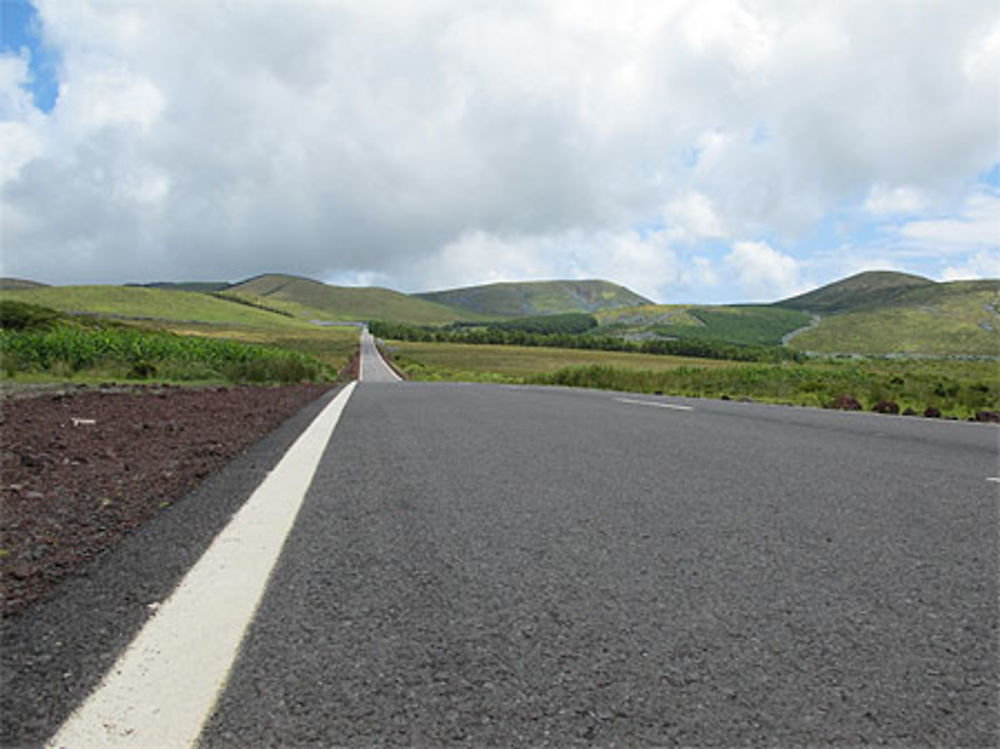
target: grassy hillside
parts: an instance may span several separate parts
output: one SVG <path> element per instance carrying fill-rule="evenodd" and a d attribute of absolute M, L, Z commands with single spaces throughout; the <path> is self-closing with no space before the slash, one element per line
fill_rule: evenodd
<path fill-rule="evenodd" d="M 935 282 L 920 276 L 888 271 L 870 271 L 857 274 L 806 293 L 778 302 L 775 306 L 827 314 L 880 306 L 893 303 L 902 295 L 915 289 L 938 286 Z"/>
<path fill-rule="evenodd" d="M 48 285 L 37 282 L 23 279 L 4 277 L 0 277 L 0 290 L 8 290 L 23 289 L 40 288 Z"/>
<path fill-rule="evenodd" d="M 788 344 L 796 349 L 823 353 L 912 354 L 931 356 L 965 355 L 1000 356 L 1000 281 L 990 280 L 937 283 L 925 280 L 893 287 L 875 288 L 867 296 L 854 292 L 850 295 L 812 297 L 813 310 L 822 312 L 815 300 L 835 311 L 823 313 L 818 325 L 795 336 Z"/>
<path fill-rule="evenodd" d="M 630 309 L 603 311 L 596 314 L 602 325 L 601 333 L 621 334 L 633 337 L 671 337 L 752 345 L 780 345 L 784 336 L 790 332 L 806 326 L 811 316 L 803 311 L 765 306 L 720 306 L 646 305 Z"/>
<path fill-rule="evenodd" d="M 479 316 L 387 289 L 366 287 L 362 288 L 332 286 L 315 280 L 281 274 L 265 274 L 231 286 L 223 293 L 266 304 L 277 302 L 295 305 L 306 314 L 319 314 L 329 320 L 370 320 L 377 319 L 393 322 L 407 322 L 421 324 L 443 324 L 465 319 L 479 319 Z"/>
<path fill-rule="evenodd" d="M 0 299 L 9 299 L 48 307 L 67 313 L 85 313 L 130 319 L 185 322 L 196 321 L 215 324 L 240 325 L 257 328 L 298 330 L 309 326 L 308 322 L 200 293 L 127 286 L 63 286 L 0 291 Z"/>
<path fill-rule="evenodd" d="M 179 291 L 188 291 L 205 293 L 209 293 L 223 290 L 230 286 L 229 282 L 155 282 L 143 284 L 127 284 L 125 285 Z"/>
<path fill-rule="evenodd" d="M 552 281 L 509 283 L 499 283 L 412 295 L 422 299 L 468 310 L 486 317 L 506 317 L 540 315 L 574 312 L 591 312 L 602 309 L 625 307 L 651 303 L 646 299 L 624 287 L 606 281 L 594 280 L 577 281 Z"/>
<path fill-rule="evenodd" d="M 945 293 L 923 304 L 899 304 L 823 317 L 817 326 L 794 337 L 788 345 L 800 350 L 820 352 L 844 352 L 870 354 L 900 353 L 938 356 L 959 355 L 1000 356 L 1000 295 L 994 290 L 966 290 L 962 293 Z"/>

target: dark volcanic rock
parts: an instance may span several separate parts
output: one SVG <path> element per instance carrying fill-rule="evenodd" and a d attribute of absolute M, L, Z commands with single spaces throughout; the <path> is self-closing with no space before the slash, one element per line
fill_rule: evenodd
<path fill-rule="evenodd" d="M 929 418 L 941 418 L 941 412 L 939 408 L 933 407 L 927 407 L 924 412 L 924 417 Z"/>
<path fill-rule="evenodd" d="M 976 413 L 975 421 L 979 422 L 1000 423 L 1000 412 L 992 411 L 980 411 Z"/>
<path fill-rule="evenodd" d="M 898 404 L 890 400 L 882 400 L 874 405 L 871 410 L 876 413 L 898 415 L 900 411 Z"/>
<path fill-rule="evenodd" d="M 855 398 L 848 394 L 842 394 L 835 399 L 831 405 L 830 408 L 842 410 L 855 411 L 863 410 L 861 403 Z"/>

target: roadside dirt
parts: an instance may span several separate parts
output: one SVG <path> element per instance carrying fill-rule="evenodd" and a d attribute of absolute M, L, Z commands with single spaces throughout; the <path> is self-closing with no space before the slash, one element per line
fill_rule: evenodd
<path fill-rule="evenodd" d="M 18 614 L 46 595 L 59 580 L 79 571 L 137 527 L 181 498 L 207 476 L 330 388 L 331 384 L 272 387 L 181 388 L 165 386 L 93 387 L 29 390 L 5 394 L 0 403 L 0 616 L 7 617 Z"/>

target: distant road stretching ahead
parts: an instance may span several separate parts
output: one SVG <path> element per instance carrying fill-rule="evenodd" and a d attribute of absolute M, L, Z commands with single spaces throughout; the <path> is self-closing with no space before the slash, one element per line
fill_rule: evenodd
<path fill-rule="evenodd" d="M 366 327 L 361 330 L 361 354 L 359 379 L 365 382 L 398 382 L 402 379 L 386 364 L 376 348 L 375 340 Z"/>
<path fill-rule="evenodd" d="M 997 429 L 991 426 L 734 403 L 574 390 L 471 385 L 370 382 L 375 367 L 364 357 L 364 381 L 340 400 L 342 411 L 222 692 L 199 738 L 203 746 L 546 745 L 919 744 L 989 746 L 998 744 L 997 687 Z M 7 737 L 30 736 L 40 694 L 51 701 L 47 721 L 66 717 L 59 686 L 48 684 L 66 665 L 44 665 L 23 684 L 24 723 Z M 84 598 L 72 629 L 64 606 L 60 617 L 35 614 L 21 637 L 73 639 L 90 644 Z M 102 583 L 100 569 L 86 583 L 102 606 L 114 606 L 124 573 Z M 155 528 L 145 542 L 155 554 Z"/>

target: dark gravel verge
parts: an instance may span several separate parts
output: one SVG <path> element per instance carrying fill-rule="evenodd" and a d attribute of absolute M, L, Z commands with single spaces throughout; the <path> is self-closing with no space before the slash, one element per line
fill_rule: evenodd
<path fill-rule="evenodd" d="M 237 449 L 224 442 L 226 455 L 206 455 L 191 485 L 197 486 L 162 511 L 156 499 L 155 510 L 145 523 L 126 526 L 112 549 L 94 554 L 35 603 L 0 621 L 0 747 L 40 745 L 93 688 L 150 615 L 152 605 L 165 599 L 218 533 L 316 415 L 337 392 L 326 386 L 296 386 L 299 403 L 287 402 L 285 414 L 274 413 L 255 430 L 248 429 Z M 229 422 L 218 406 L 229 395 L 253 399 L 242 387 L 210 394 L 203 409 L 209 421 Z M 183 393 L 173 390 L 165 400 L 146 392 L 141 399 L 129 392 L 117 396 L 135 401 L 158 400 L 168 404 Z M 19 402 L 6 401 L 4 409 L 7 421 Z M 4 450 L 17 443 L 7 442 L 8 429 L 4 426 Z M 242 420 L 256 423 L 256 417 Z"/>

